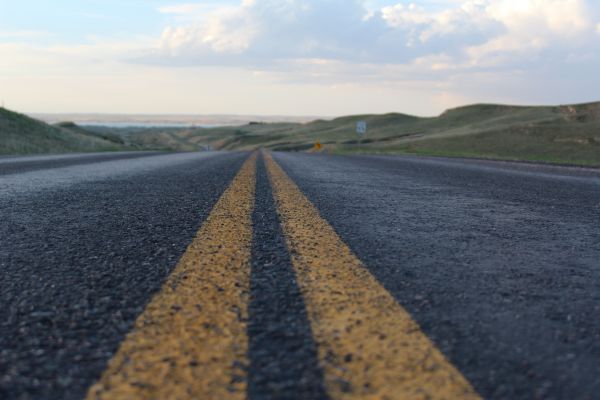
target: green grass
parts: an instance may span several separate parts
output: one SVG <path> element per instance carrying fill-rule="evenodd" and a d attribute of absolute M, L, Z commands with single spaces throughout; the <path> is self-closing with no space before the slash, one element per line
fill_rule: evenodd
<path fill-rule="evenodd" d="M 227 128 L 238 132 L 236 138 L 225 142 L 224 148 L 237 148 L 250 149 L 260 146 L 276 150 L 299 151 L 309 150 L 317 140 L 324 145 L 326 151 L 334 153 L 409 154 L 535 161 L 568 164 L 600 166 L 600 103 L 570 106 L 544 107 L 523 107 L 481 104 L 450 110 L 435 118 L 421 118 L 398 114 L 352 116 L 340 118 L 330 121 L 317 121 L 306 124 L 289 124 L 282 126 L 255 126 Z M 369 134 L 361 141 L 355 134 L 355 122 L 364 119 L 369 123 Z M 219 138 L 222 142 L 228 131 L 221 129 Z M 202 132 L 205 138 L 211 137 L 212 130 Z"/>
<path fill-rule="evenodd" d="M 209 143 L 215 149 L 232 150 L 250 150 L 262 147 L 274 150 L 295 151 L 308 151 L 317 142 L 323 143 L 325 151 L 336 153 L 409 154 L 539 161 L 558 163 L 600 166 L 600 102 L 572 106 L 538 107 L 510 106 L 487 104 L 472 105 L 449 110 L 437 117 L 423 118 L 403 114 L 367 115 L 347 116 L 328 121 L 320 120 L 304 124 L 283 123 L 279 124 L 254 124 L 235 127 L 184 129 L 160 129 L 141 131 L 129 136 L 130 141 L 142 145 L 162 146 L 178 150 L 196 150 Z M 355 133 L 355 123 L 360 120 L 367 120 L 369 128 L 368 135 L 361 141 Z"/>
<path fill-rule="evenodd" d="M 567 120 L 563 118 L 523 123 L 521 122 L 504 125 L 499 124 L 495 127 L 466 135 L 461 135 L 432 138 L 426 138 L 408 143 L 399 143 L 394 146 L 386 146 L 388 151 L 396 151 L 422 154 L 459 156 L 538 161 L 572 164 L 591 165 L 600 165 L 600 120 L 592 116 L 584 120 Z"/>
<path fill-rule="evenodd" d="M 50 125 L 0 107 L 0 154 L 6 155 L 15 154 L 31 154 L 54 153 L 81 152 L 110 151 L 132 149 L 124 144 L 122 138 L 97 135 L 71 123 L 65 123 L 54 125 Z"/>
<path fill-rule="evenodd" d="M 50 126 L 15 113 L 0 112 L 0 153 L 55 152 L 133 148 L 184 151 L 199 151 L 209 144 L 213 149 L 228 150 L 251 150 L 259 148 L 289 151 L 310 151 L 317 141 L 324 145 L 325 151 L 335 153 L 408 154 L 538 161 L 566 164 L 600 166 L 600 102 L 569 106 L 530 107 L 481 104 L 451 109 L 437 117 L 423 118 L 398 113 L 348 116 L 329 120 L 319 120 L 304 124 L 286 123 L 252 124 L 234 127 L 204 128 L 128 128 L 124 129 L 96 128 L 91 132 L 70 124 Z M 367 136 L 360 141 L 354 130 L 358 120 L 366 120 L 370 129 Z"/>

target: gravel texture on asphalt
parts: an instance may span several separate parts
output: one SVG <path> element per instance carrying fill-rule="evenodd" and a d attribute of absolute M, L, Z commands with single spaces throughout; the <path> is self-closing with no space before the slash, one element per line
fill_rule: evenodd
<path fill-rule="evenodd" d="M 81 165 L 113 160 L 141 158 L 142 157 L 148 157 L 152 155 L 163 155 L 166 153 L 160 152 L 141 152 L 96 153 L 78 154 L 33 156 L 15 157 L 0 157 L 0 176 L 18 173 L 77 165 Z"/>
<path fill-rule="evenodd" d="M 564 168 L 514 163 L 406 157 L 340 156 L 276 153 L 275 158 L 373 274 L 412 315 L 428 335 L 486 399 L 595 399 L 600 389 L 600 260 L 600 172 L 596 170 Z"/>
<path fill-rule="evenodd" d="M 415 319 L 430 338 L 486 399 L 595 399 L 600 388 L 600 226 L 600 170 L 488 161 L 410 157 L 340 156 L 275 153 L 278 162 L 378 280 Z M 80 399 L 96 381 L 138 315 L 174 267 L 199 228 L 246 158 L 248 153 L 118 154 L 0 158 L 0 305 L 0 399 Z M 248 328 L 249 344 L 249 398 L 326 398 L 310 326 L 283 237 L 263 162 L 259 162 L 257 183 Z"/>
<path fill-rule="evenodd" d="M 251 400 L 268 399 L 328 399 L 324 388 L 322 371 L 318 365 L 317 353 L 301 292 L 297 284 L 295 275 L 282 233 L 271 189 L 262 156 L 258 164 L 255 209 L 253 215 L 254 232 L 253 237 L 251 283 L 251 294 L 248 325 L 249 347 L 248 395 Z"/>
<path fill-rule="evenodd" d="M 47 169 L 32 171 L 27 171 L 0 176 L 0 198 L 18 197 L 22 195 L 29 196 L 38 191 L 59 190 L 65 190 L 71 186 L 95 180 L 103 180 L 110 181 L 116 178 L 122 180 L 129 176 L 131 180 L 137 175 L 151 170 L 177 166 L 193 161 L 215 157 L 220 153 L 173 153 L 160 155 L 152 155 L 148 157 L 110 160 L 90 164 L 82 160 L 76 164 L 57 168 L 51 167 Z M 6 165 L 0 165 L 0 169 Z"/>
<path fill-rule="evenodd" d="M 175 265 L 218 199 L 242 165 L 247 153 L 188 153 L 146 157 L 133 160 L 115 160 L 0 177 L 0 274 L 0 388 L 0 399 L 82 399 L 88 387 L 97 380 L 136 318 Z"/>

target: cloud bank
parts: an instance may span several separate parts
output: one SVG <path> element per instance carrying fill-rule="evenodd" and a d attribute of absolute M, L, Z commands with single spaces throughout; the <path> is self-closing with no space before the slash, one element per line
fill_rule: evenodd
<path fill-rule="evenodd" d="M 107 37 L 85 37 L 77 43 L 63 42 L 51 32 L 32 32 L 24 25 L 20 31 L 0 32 L 0 95 L 29 104 L 35 99 L 49 99 L 51 91 L 42 88 L 61 83 L 58 87 L 74 86 L 73 93 L 62 107 L 67 110 L 87 104 L 97 96 L 78 97 L 82 92 L 100 93 L 99 99 L 107 99 L 119 92 L 140 93 L 136 104 L 165 107 L 161 99 L 164 93 L 172 93 L 169 103 L 177 110 L 201 104 L 209 112 L 290 113 L 335 115 L 345 113 L 399 111 L 434 114 L 448 107 L 475 102 L 538 103 L 547 104 L 600 100 L 600 2 L 593 0 L 437 0 L 433 1 L 365 0 L 211 0 L 182 3 L 164 0 L 164 4 L 152 13 L 163 26 L 162 34 L 145 31 L 138 37 L 127 33 L 112 36 L 107 25 Z M 117 106 L 103 100 L 101 106 L 128 109 L 123 103 Z M 72 84 L 73 76 L 81 76 L 78 85 Z M 49 102 L 40 100 L 39 111 Z M 86 106 L 90 111 L 99 107 L 94 104 Z M 111 81 L 120 82 L 107 89 Z M 36 78 L 44 82 L 32 85 Z M 98 82 L 90 88 L 88 81 Z"/>
<path fill-rule="evenodd" d="M 240 67 L 272 74 L 284 80 L 318 83 L 376 82 L 387 85 L 407 84 L 417 82 L 451 90 L 462 84 L 464 93 L 476 98 L 484 90 L 497 90 L 500 97 L 510 98 L 525 95 L 524 101 L 538 101 L 551 92 L 555 97 L 582 79 L 595 79 L 595 69 L 600 67 L 600 3 L 594 0 L 472 0 L 437 2 L 434 7 L 420 3 L 400 2 L 369 9 L 363 0 L 244 0 L 225 6 L 203 9 L 199 4 L 191 3 L 160 9 L 174 18 L 171 25 L 164 30 L 158 47 L 144 57 L 141 62 L 180 66 L 209 66 Z M 588 82 L 583 95 L 591 98 L 600 88 L 599 84 Z M 530 84 L 524 86 L 535 87 L 537 97 L 518 88 L 529 80 Z M 560 84 L 551 87 L 543 86 L 543 79 L 550 83 L 561 78 Z M 506 85 L 488 85 L 495 80 L 507 80 Z M 481 90 L 469 81 L 480 81 Z"/>
<path fill-rule="evenodd" d="M 218 7 L 202 14 L 200 5 L 186 4 L 162 8 L 162 12 L 189 18 L 186 24 L 169 26 L 163 32 L 158 49 L 153 52 L 153 57 L 175 63 L 203 65 L 241 65 L 251 67 L 275 62 L 314 59 L 349 63 L 398 64 L 405 65 L 425 57 L 446 60 L 448 67 L 483 66 L 491 67 L 516 62 L 518 57 L 525 56 L 529 60 L 558 53 L 573 55 L 600 49 L 600 4 L 592 0 L 470 0 L 459 3 L 450 0 L 445 7 L 429 8 L 412 3 L 400 3 L 369 11 L 361 0 L 243 0 L 238 5 Z"/>

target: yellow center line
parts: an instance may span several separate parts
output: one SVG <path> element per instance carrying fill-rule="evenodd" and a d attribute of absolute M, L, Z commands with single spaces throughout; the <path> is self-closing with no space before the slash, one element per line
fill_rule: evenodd
<path fill-rule="evenodd" d="M 291 258 L 305 301 L 318 349 L 319 359 L 325 375 L 325 386 L 333 399 L 480 399 L 470 384 L 431 342 L 412 318 L 379 283 L 345 244 L 330 225 L 320 216 L 319 212 L 268 153 L 264 153 L 269 175 Z"/>
<path fill-rule="evenodd" d="M 99 382 L 90 388 L 87 399 L 246 399 L 246 377 L 248 340 L 246 333 L 252 234 L 252 213 L 254 205 L 256 174 L 256 155 L 253 155 L 244 165 L 217 203 L 195 238 L 161 289 L 138 318 L 133 329 L 122 343 Z"/>

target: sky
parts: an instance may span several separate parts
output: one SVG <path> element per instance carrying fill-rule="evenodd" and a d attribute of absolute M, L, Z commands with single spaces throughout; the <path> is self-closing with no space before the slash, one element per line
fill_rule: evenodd
<path fill-rule="evenodd" d="M 522 104 L 567 104 L 600 100 L 600 2 L 596 0 L 442 0 L 422 1 L 376 0 L 216 0 L 201 1 L 141 0 L 0 0 L 0 100 L 6 107 L 23 112 L 64 113 L 70 112 L 187 114 L 238 114 L 334 116 L 361 113 L 403 112 L 420 115 L 436 115 L 448 108 L 479 102 Z"/>

